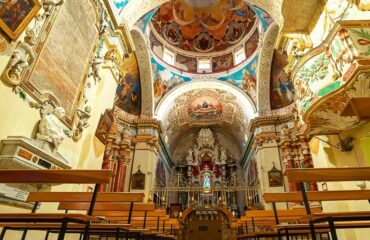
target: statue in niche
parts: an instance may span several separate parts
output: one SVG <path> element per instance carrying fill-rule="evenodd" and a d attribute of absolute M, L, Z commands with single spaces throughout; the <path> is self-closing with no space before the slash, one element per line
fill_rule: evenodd
<path fill-rule="evenodd" d="M 286 124 L 285 123 L 281 130 L 281 135 L 282 139 L 288 139 L 290 138 L 289 133 L 290 132 L 289 129 L 288 125 Z"/>
<path fill-rule="evenodd" d="M 66 133 L 65 132 L 66 130 L 62 120 L 65 116 L 65 110 L 61 107 L 55 107 L 55 108 L 51 105 L 49 101 L 46 101 L 40 112 L 41 114 L 41 119 L 39 125 L 39 131 L 37 135 L 36 139 L 48 142 L 54 147 L 54 150 L 57 150 L 59 146 L 63 141 L 65 137 Z"/>
<path fill-rule="evenodd" d="M 220 160 L 222 164 L 225 164 L 227 160 L 227 157 L 225 149 L 221 146 L 220 149 Z"/>
<path fill-rule="evenodd" d="M 215 144 L 214 156 L 215 162 L 217 165 L 220 164 L 219 153 L 219 145 L 217 144 Z"/>
<path fill-rule="evenodd" d="M 194 165 L 196 165 L 197 166 L 199 162 L 198 157 L 198 150 L 195 145 L 194 150 Z"/>
<path fill-rule="evenodd" d="M 204 177 L 203 188 L 205 191 L 209 191 L 211 187 L 210 179 L 208 175 L 207 175 Z"/>
<path fill-rule="evenodd" d="M 194 161 L 193 156 L 193 152 L 192 148 L 189 148 L 187 158 L 186 156 L 186 161 L 189 163 L 193 163 L 193 159 Z"/>

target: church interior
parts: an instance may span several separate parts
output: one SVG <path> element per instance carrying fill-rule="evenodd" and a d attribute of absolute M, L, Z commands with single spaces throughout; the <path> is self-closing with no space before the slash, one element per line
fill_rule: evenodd
<path fill-rule="evenodd" d="M 370 0 L 20 0 L 0 0 L 0 240 L 123 240 L 140 239 L 217 240 L 368 240 L 370 232 Z"/>

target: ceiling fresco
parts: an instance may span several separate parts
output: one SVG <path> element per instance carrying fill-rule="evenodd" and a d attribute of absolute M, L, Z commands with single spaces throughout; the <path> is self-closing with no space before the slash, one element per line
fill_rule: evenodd
<path fill-rule="evenodd" d="M 204 53 L 222 51 L 240 42 L 249 32 L 252 28 L 257 18 L 253 10 L 242 0 L 220 0 L 195 2 L 186 0 L 178 0 L 164 3 L 153 16 L 151 22 L 154 30 L 170 45 L 175 46 L 179 49 L 192 52 Z"/>
<path fill-rule="evenodd" d="M 234 95 L 226 91 L 215 89 L 200 89 L 186 92 L 175 99 L 168 112 L 167 119 L 164 120 L 164 128 L 166 133 L 169 138 L 169 144 L 170 144 L 187 131 L 195 127 L 206 127 L 210 126 L 223 128 L 223 130 L 232 134 L 243 142 L 243 132 L 245 132 L 246 120 L 245 115 L 236 98 Z"/>
<path fill-rule="evenodd" d="M 211 72 L 214 73 L 225 72 L 239 65 L 241 65 L 244 63 L 238 64 L 234 64 L 234 58 L 233 51 L 235 50 L 231 50 L 219 55 L 214 55 L 211 59 L 212 63 L 212 67 Z M 200 56 L 195 56 L 187 55 L 183 53 L 176 52 L 174 63 L 172 67 L 182 72 L 193 74 L 198 74 L 197 64 L 197 60 Z M 257 25 L 256 25 L 247 40 L 243 45 L 239 46 L 239 48 L 244 45 L 246 57 L 246 61 L 258 50 L 259 40 L 259 31 Z M 153 32 L 150 32 L 149 38 L 150 40 L 150 45 L 152 52 L 157 58 L 162 59 L 163 53 L 163 48 L 167 46 L 161 42 Z"/>
<path fill-rule="evenodd" d="M 191 81 L 192 80 L 188 77 L 183 76 L 170 70 L 156 61 L 154 58 L 151 58 L 152 67 L 154 76 L 153 77 L 154 80 L 153 85 L 155 102 L 155 106 L 160 100 L 167 92 L 183 83 Z"/>
<path fill-rule="evenodd" d="M 226 82 L 231 84 L 239 88 L 245 93 L 255 102 L 256 102 L 256 91 L 257 81 L 256 72 L 258 61 L 258 55 L 254 55 L 256 56 L 243 68 L 239 70 L 232 74 L 224 76 L 225 77 L 219 77 L 218 80 Z"/>
<path fill-rule="evenodd" d="M 196 76 L 192 75 L 181 74 L 171 70 L 163 64 L 154 58 L 151 59 L 151 60 L 154 77 L 154 90 L 155 104 L 157 105 L 162 98 L 172 89 L 184 83 L 191 81 Z M 252 102 L 256 102 L 256 87 L 257 85 L 256 70 L 258 62 L 258 55 L 255 55 L 244 67 L 237 71 L 228 75 L 221 77 L 215 78 L 218 80 L 234 86 L 240 89 L 254 101 Z"/>

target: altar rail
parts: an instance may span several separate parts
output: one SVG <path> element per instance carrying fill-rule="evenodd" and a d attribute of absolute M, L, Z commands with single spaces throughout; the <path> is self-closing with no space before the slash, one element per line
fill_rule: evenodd
<path fill-rule="evenodd" d="M 222 187 L 212 187 L 208 190 L 209 189 L 205 190 L 201 187 L 195 186 L 179 186 L 159 187 L 155 187 L 153 191 L 155 201 L 156 205 L 167 205 L 168 198 L 171 193 L 177 193 L 179 202 L 185 203 L 188 206 L 192 205 L 200 207 L 204 205 L 216 207 L 220 205 L 228 205 L 236 203 L 236 194 L 240 193 L 244 194 L 246 202 L 246 207 L 251 208 L 258 208 L 262 207 L 262 197 L 261 190 L 259 185 L 256 186 L 244 186 Z M 205 200 L 208 203 L 204 204 Z"/>

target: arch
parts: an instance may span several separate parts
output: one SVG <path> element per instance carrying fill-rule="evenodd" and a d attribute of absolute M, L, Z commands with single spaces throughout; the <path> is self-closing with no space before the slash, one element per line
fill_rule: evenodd
<path fill-rule="evenodd" d="M 131 14 L 123 14 L 123 20 L 128 26 L 131 30 L 133 28 L 135 23 L 143 16 L 147 13 L 159 6 L 169 1 L 170 0 L 143 0 L 139 1 L 130 1 L 126 7 L 124 11 Z M 282 26 L 283 22 L 282 12 L 282 8 L 283 0 L 264 1 L 258 0 L 248 0 L 247 2 L 251 3 L 264 10 L 268 13 L 279 26 Z"/>
<path fill-rule="evenodd" d="M 260 53 L 260 58 L 258 63 L 257 74 L 257 106 L 258 112 L 269 111 L 271 110 L 270 97 L 270 87 L 271 69 L 271 65 L 273 60 L 274 50 L 274 46 L 279 32 L 279 28 L 277 24 L 273 23 L 266 32 L 261 44 Z"/>
<path fill-rule="evenodd" d="M 182 84 L 168 92 L 165 97 L 161 99 L 161 100 L 157 106 L 155 113 L 160 120 L 165 119 L 165 115 L 168 110 L 173 103 L 176 98 L 183 94 L 192 90 L 201 89 L 218 89 L 227 91 L 235 96 L 245 115 L 246 119 L 250 120 L 255 117 L 256 108 L 252 99 L 244 93 L 238 88 L 230 84 L 222 82 L 218 80 L 209 80 L 205 81 L 199 80 L 193 80 L 193 81 Z"/>
<path fill-rule="evenodd" d="M 154 100 L 153 83 L 153 76 L 151 66 L 150 57 L 150 53 L 146 42 L 145 37 L 141 30 L 137 28 L 132 29 L 130 32 L 134 43 L 136 56 L 138 63 L 140 75 L 142 105 L 141 103 L 141 116 L 152 118 L 154 111 L 154 105 L 153 98 Z"/>

